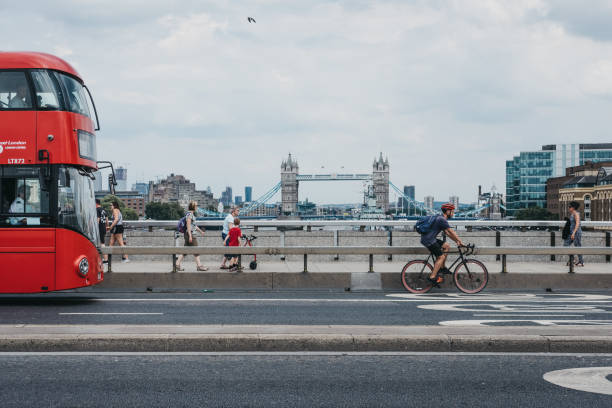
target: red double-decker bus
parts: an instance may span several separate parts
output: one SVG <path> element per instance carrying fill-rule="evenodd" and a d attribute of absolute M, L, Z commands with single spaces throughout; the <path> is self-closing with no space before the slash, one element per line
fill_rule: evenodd
<path fill-rule="evenodd" d="M 53 291 L 94 285 L 103 279 L 93 181 L 93 174 L 97 169 L 95 131 L 99 129 L 97 115 L 91 96 L 76 70 L 64 60 L 48 54 L 27 52 L 0 52 L 0 293 L 27 293 Z"/>

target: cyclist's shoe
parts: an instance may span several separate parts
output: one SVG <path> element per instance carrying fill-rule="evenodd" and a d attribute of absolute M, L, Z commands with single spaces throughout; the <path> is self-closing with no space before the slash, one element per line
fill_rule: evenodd
<path fill-rule="evenodd" d="M 430 282 L 436 287 L 440 287 L 440 284 L 444 282 L 444 278 L 443 280 L 442 276 L 437 276 L 434 278 L 428 277 L 429 282 Z"/>
<path fill-rule="evenodd" d="M 439 273 L 446 274 L 452 274 L 452 273 L 448 268 L 444 267 L 445 268 L 440 269 Z"/>

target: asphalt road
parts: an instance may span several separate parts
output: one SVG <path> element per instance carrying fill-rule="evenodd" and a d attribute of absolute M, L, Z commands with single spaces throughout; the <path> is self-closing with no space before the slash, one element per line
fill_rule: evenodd
<path fill-rule="evenodd" d="M 502 355 L 428 354 L 418 355 L 342 354 L 321 355 L 304 353 L 261 355 L 250 354 L 180 355 L 129 355 L 117 353 L 108 355 L 41 355 L 0 353 L 0 389 L 3 407 L 54 406 L 68 407 L 111 406 L 149 407 L 164 406 L 222 406 L 343 407 L 407 406 L 432 407 L 449 406 L 458 407 L 524 406 L 535 407 L 611 407 L 612 400 L 612 355 Z M 557 370 L 586 367 L 607 367 L 598 381 L 588 377 L 587 383 L 598 384 L 594 392 L 581 391 L 556 385 L 543 379 L 544 374 Z M 580 384 L 586 382 L 579 372 L 571 378 Z"/>
<path fill-rule="evenodd" d="M 328 293 L 299 291 L 292 292 L 124 293 L 53 293 L 38 295 L 0 295 L 0 324 L 260 324 L 293 325 L 469 325 L 481 324 L 491 326 L 508 325 L 550 325 L 579 324 L 605 326 L 612 325 L 612 291 L 563 293 L 529 292 L 522 293 L 506 292 L 490 292 L 478 295 L 465 295 L 454 293 L 442 293 L 427 295 L 415 295 L 400 293 Z"/>

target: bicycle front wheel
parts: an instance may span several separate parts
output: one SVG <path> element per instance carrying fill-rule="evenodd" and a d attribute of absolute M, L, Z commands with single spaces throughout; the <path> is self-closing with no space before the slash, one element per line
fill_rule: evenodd
<path fill-rule="evenodd" d="M 453 277 L 456 287 L 461 291 L 465 293 L 472 294 L 478 293 L 484 289 L 488 282 L 488 272 L 485 266 L 479 261 L 472 259 L 467 259 L 458 265 L 455 269 Z"/>
<path fill-rule="evenodd" d="M 406 290 L 416 294 L 420 294 L 428 292 L 433 286 L 432 282 L 427 279 L 433 270 L 432 265 L 423 260 L 413 260 L 405 265 L 401 273 L 401 281 Z"/>

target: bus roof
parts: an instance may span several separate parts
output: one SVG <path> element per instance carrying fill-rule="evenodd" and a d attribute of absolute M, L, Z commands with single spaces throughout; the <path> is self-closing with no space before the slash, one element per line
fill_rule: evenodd
<path fill-rule="evenodd" d="M 59 70 L 70 74 L 79 78 L 81 78 L 77 71 L 67 62 L 53 55 L 44 53 L 34 52 L 0 52 L 0 69 L 33 69 L 37 68 Z"/>

